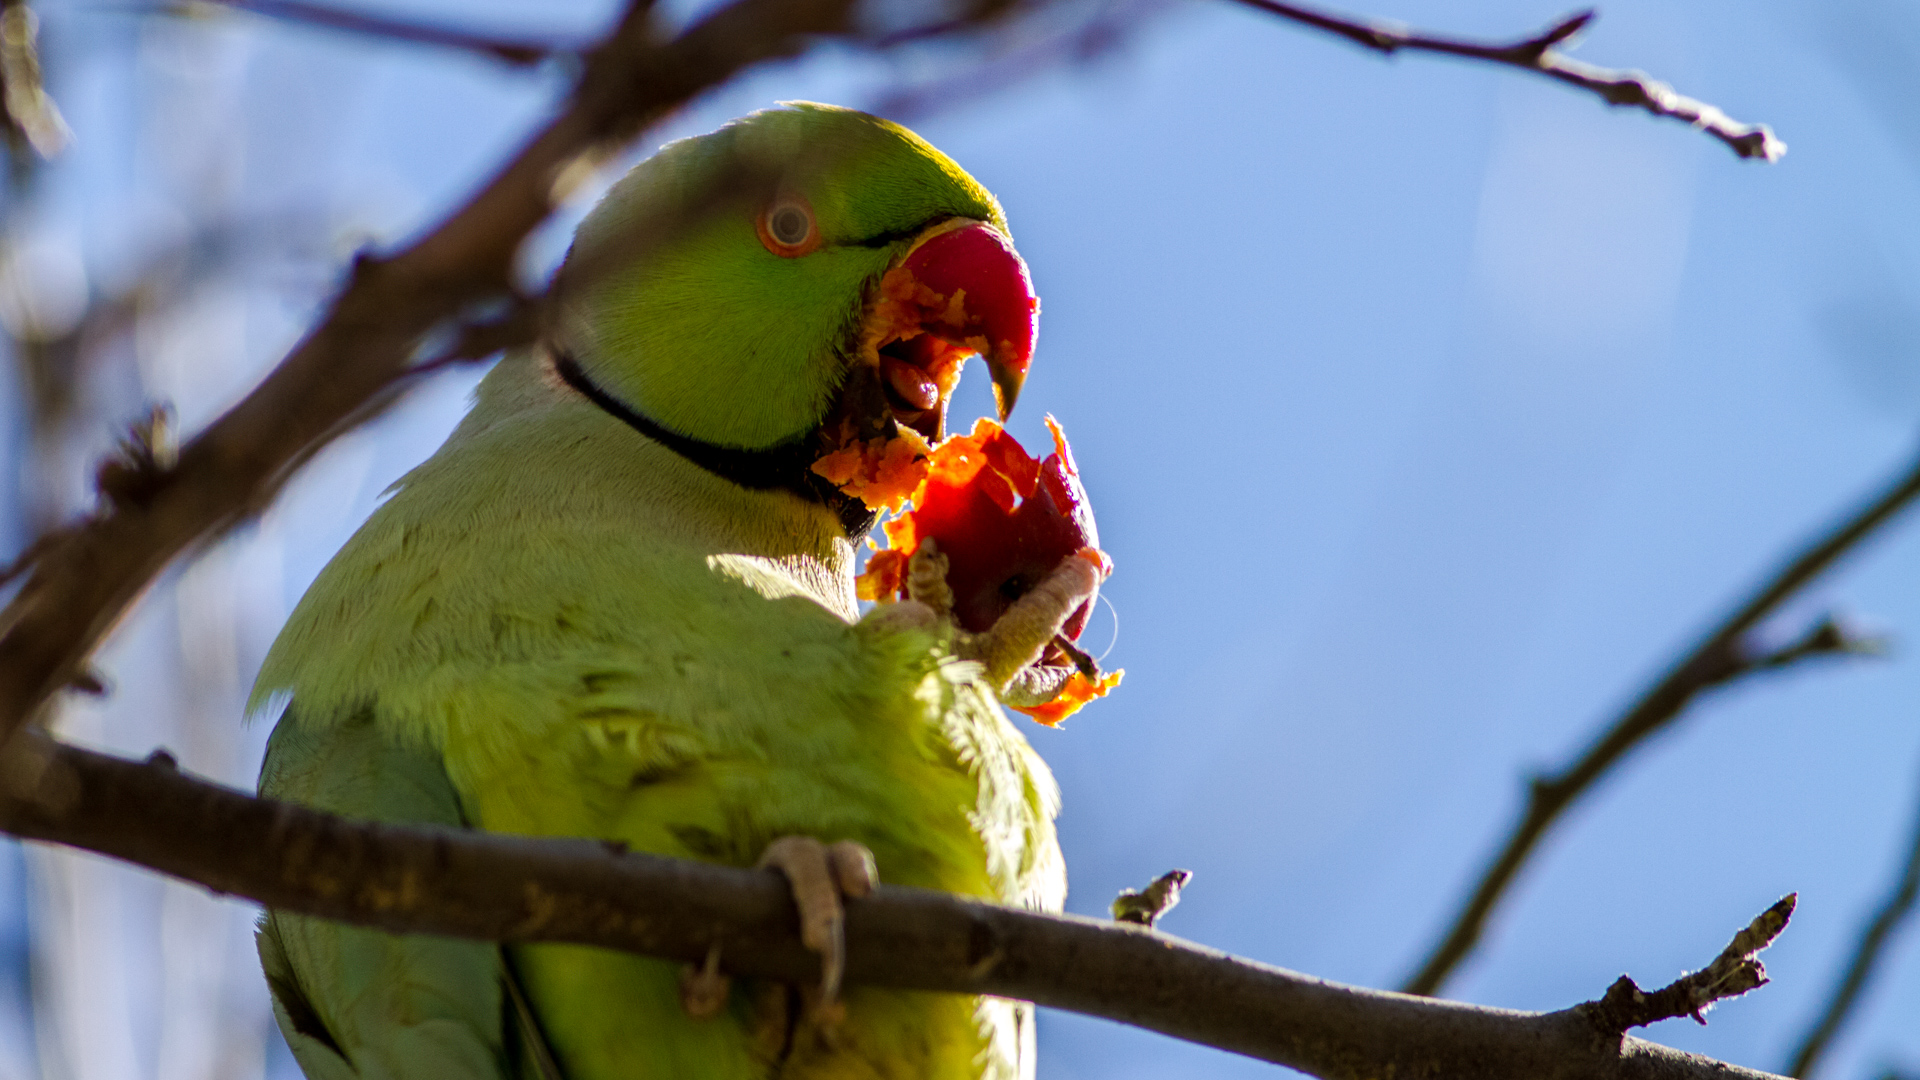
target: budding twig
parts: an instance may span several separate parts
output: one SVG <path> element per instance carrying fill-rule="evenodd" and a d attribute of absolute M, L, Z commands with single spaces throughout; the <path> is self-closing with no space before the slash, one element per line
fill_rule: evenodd
<path fill-rule="evenodd" d="M 1706 968 L 1682 976 L 1669 985 L 1651 993 L 1642 991 L 1629 976 L 1622 974 L 1601 1000 L 1578 1007 L 1599 1027 L 1611 1034 L 1622 1034 L 1628 1029 L 1675 1017 L 1688 1016 L 1703 1026 L 1706 1022 L 1704 1014 L 1715 1003 L 1746 993 L 1768 983 L 1765 968 L 1755 955 L 1769 946 L 1787 926 L 1797 901 L 1797 894 L 1788 894 L 1750 922 Z"/>
<path fill-rule="evenodd" d="M 1190 870 L 1174 869 L 1158 877 L 1143 890 L 1122 890 L 1111 904 L 1111 912 L 1115 921 L 1152 927 L 1158 919 L 1179 903 L 1181 892 L 1192 876 Z"/>

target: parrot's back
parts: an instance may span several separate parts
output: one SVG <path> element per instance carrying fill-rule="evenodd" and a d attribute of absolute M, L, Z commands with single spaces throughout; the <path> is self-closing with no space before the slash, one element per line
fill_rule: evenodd
<path fill-rule="evenodd" d="M 702 470 L 607 418 L 558 384 L 543 356 L 511 355 L 484 382 L 476 409 L 442 451 L 411 475 L 314 584 L 269 657 L 257 694 L 285 693 L 289 703 L 271 744 L 261 792 L 360 817 L 618 840 L 637 850 L 744 866 L 781 835 L 857 840 L 875 853 L 881 880 L 1056 910 L 1064 893 L 1052 779 L 970 665 L 950 659 L 940 632 L 858 620 L 851 589 L 851 548 L 834 514 L 787 494 L 749 491 Z M 263 927 L 262 948 L 283 1026 L 310 1076 L 542 1076 L 597 1078 L 1008 1077 L 1032 1074 L 1032 1008 L 996 1000 L 847 987 L 845 1021 L 821 1029 L 797 990 L 739 980 L 719 1016 L 695 1021 L 681 1005 L 678 965 L 589 947 L 495 945 L 390 935 L 276 913 Z"/>

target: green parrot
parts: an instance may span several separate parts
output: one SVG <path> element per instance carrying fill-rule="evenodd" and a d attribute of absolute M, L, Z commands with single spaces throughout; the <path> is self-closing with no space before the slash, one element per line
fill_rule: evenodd
<path fill-rule="evenodd" d="M 537 346 L 507 354 L 481 382 L 472 411 L 433 457 L 412 471 L 314 582 L 267 656 L 252 708 L 285 701 L 261 774 L 260 793 L 361 819 L 615 840 L 639 851 L 784 871 L 827 976 L 817 988 L 762 984 L 654 959 L 581 946 L 495 944 L 383 933 L 275 910 L 264 917 L 258 943 L 280 1026 L 309 1078 L 1013 1078 L 1033 1075 L 1033 1013 L 1029 1003 L 838 985 L 840 902 L 883 880 L 1053 911 L 1065 897 L 1053 778 L 997 700 L 1047 695 L 1041 651 L 1099 584 L 1090 559 L 1075 559 L 1014 604 L 986 634 L 961 631 L 934 601 L 885 603 L 861 617 L 853 586 L 855 554 L 886 494 L 826 479 L 816 461 L 940 433 L 960 357 L 984 356 L 1005 413 L 1031 360 L 1038 305 L 995 198 L 946 156 L 901 126 L 850 110 L 796 102 L 669 145 L 630 172 L 583 222 L 556 285 L 557 309 Z"/>

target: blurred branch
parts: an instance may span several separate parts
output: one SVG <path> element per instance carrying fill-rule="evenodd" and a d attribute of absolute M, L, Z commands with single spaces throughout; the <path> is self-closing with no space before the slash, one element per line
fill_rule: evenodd
<path fill-rule="evenodd" d="M 37 303 L 31 269 L 15 268 L 0 278 L 0 298 L 12 312 L 0 322 L 30 395 L 30 420 L 36 442 L 45 443 L 73 419 L 80 384 L 92 376 L 100 353 L 132 332 L 138 319 L 176 303 L 187 289 L 270 252 L 284 256 L 299 246 L 279 239 L 288 230 L 297 235 L 318 234 L 320 226 L 300 215 L 207 223 L 146 259 L 123 286 L 106 292 L 90 284 L 85 307 L 75 319 L 49 328 L 33 318 Z"/>
<path fill-rule="evenodd" d="M 1851 1012 L 1898 929 L 1911 916 L 1920 897 L 1920 814 L 1916 814 L 1914 830 L 1901 877 L 1881 907 L 1865 925 L 1851 959 L 1820 1018 L 1806 1034 L 1792 1056 L 1787 1073 L 1798 1078 L 1808 1076 Z"/>
<path fill-rule="evenodd" d="M 1046 72 L 1067 66 L 1090 63 L 1115 51 L 1152 14 L 1166 7 L 1164 0 L 1125 0 L 1103 7 L 1097 15 L 1072 28 L 1036 38 L 1026 34 L 1012 36 L 1013 44 L 975 63 L 919 83 L 892 88 L 868 110 L 906 123 L 937 109 L 946 108 L 1001 91 Z M 885 42 L 904 43 L 950 34 L 957 28 L 949 22 L 891 35 Z"/>
<path fill-rule="evenodd" d="M 1401 50 L 1439 53 L 1525 69 L 1592 92 L 1613 105 L 1641 108 L 1655 116 L 1678 119 L 1719 139 L 1741 157 L 1777 161 L 1787 150 L 1766 125 L 1747 125 L 1733 120 L 1717 107 L 1676 93 L 1670 86 L 1641 72 L 1607 69 L 1572 59 L 1557 50 L 1571 42 L 1597 15 L 1593 10 L 1579 11 L 1533 37 L 1506 44 L 1491 44 L 1431 35 L 1386 22 L 1338 16 L 1278 0 L 1238 0 L 1248 6 L 1341 36 L 1361 46 L 1390 56 Z"/>
<path fill-rule="evenodd" d="M 818 959 L 800 943 L 789 891 L 777 874 L 625 852 L 607 842 L 375 825 L 249 796 L 186 776 L 161 752 L 141 764 L 69 747 L 28 729 L 0 760 L 0 825 L 18 835 L 86 848 L 272 906 L 402 932 L 430 932 L 483 940 L 574 942 L 696 962 L 718 944 L 728 973 L 800 983 L 818 980 Z M 1139 927 L 1021 910 L 926 890 L 883 886 L 872 897 L 848 902 L 846 928 L 848 981 L 926 990 L 1014 997 L 1126 1023 L 1328 1077 L 1471 1076 L 1479 1080 L 1618 1077 L 1759 1080 L 1767 1076 L 1623 1035 L 1638 1019 L 1608 1010 L 1605 999 L 1546 1014 L 1493 1009 L 1339 985 L 1232 956 Z"/>
<path fill-rule="evenodd" d="M 1763 653 L 1746 661 L 1728 674 L 1727 678 L 1785 667 L 1806 659 L 1846 656 L 1867 657 L 1884 657 L 1888 651 L 1888 641 L 1882 637 L 1859 634 L 1833 615 L 1828 613 L 1803 634 L 1800 639 L 1774 651 Z"/>
<path fill-rule="evenodd" d="M 4 107 L 3 127 L 17 177 L 27 166 L 29 148 L 41 157 L 52 157 L 64 148 L 72 135 L 53 100 L 44 87 L 37 48 L 38 18 L 24 0 L 0 0 L 0 106 Z"/>
<path fill-rule="evenodd" d="M 297 0 L 188 0 L 166 10 L 175 15 L 193 15 L 196 5 L 207 4 L 240 10 L 270 18 L 314 25 L 354 34 L 404 42 L 451 48 L 476 53 L 513 66 L 535 66 L 554 56 L 576 54 L 584 49 L 584 43 L 543 42 L 492 37 L 454 28 L 406 21 Z"/>
<path fill-rule="evenodd" d="M 155 574 L 183 550 L 229 528 L 266 505 L 288 474 L 330 438 L 376 412 L 398 394 L 416 351 L 435 329 L 511 293 L 513 260 L 524 238 L 591 167 L 675 107 L 753 64 L 799 53 L 818 35 L 844 33 L 852 0 L 733 0 L 668 42 L 655 39 L 645 0 L 634 0 L 607 39 L 590 51 L 569 105 L 463 206 L 409 247 L 390 257 L 363 254 L 328 314 L 259 387 L 180 449 L 177 464 L 153 476 L 138 499 L 111 502 L 40 551 L 30 576 L 0 617 L 0 737 L 16 729 L 80 672 L 88 654 Z"/>
<path fill-rule="evenodd" d="M 1768 616 L 1920 495 L 1920 460 L 1873 501 L 1843 521 L 1771 577 L 1758 592 L 1676 664 L 1595 740 L 1578 760 L 1557 774 L 1533 778 L 1520 820 L 1418 972 L 1401 987 L 1405 993 L 1434 995 L 1477 943 L 1492 912 L 1546 832 L 1573 803 L 1635 747 L 1673 723 L 1701 691 L 1810 657 L 1876 652 L 1876 642 L 1854 639 L 1830 617 L 1800 641 L 1781 650 L 1754 650 L 1748 634 Z"/>

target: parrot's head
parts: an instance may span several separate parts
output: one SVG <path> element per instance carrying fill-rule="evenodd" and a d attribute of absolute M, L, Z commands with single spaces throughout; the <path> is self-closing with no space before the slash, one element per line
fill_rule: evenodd
<path fill-rule="evenodd" d="M 751 450 L 804 445 L 808 461 L 843 444 L 890 435 L 901 425 L 938 439 L 962 360 L 977 353 L 987 362 L 1002 416 L 1012 408 L 1032 357 L 1039 305 L 995 197 L 944 154 L 897 124 L 855 111 L 803 102 L 749 115 L 707 135 L 672 143 L 624 177 L 582 223 L 558 283 L 562 302 L 550 343 L 604 396 L 677 435 L 712 446 Z"/>

